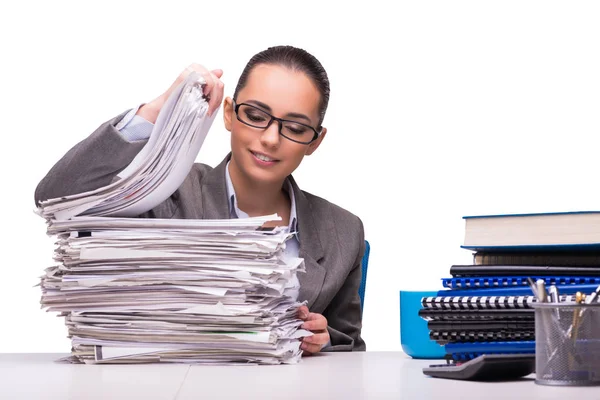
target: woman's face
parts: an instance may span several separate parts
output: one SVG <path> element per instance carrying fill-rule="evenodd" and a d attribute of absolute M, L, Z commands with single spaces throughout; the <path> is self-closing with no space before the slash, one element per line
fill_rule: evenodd
<path fill-rule="evenodd" d="M 279 123 L 274 120 L 267 129 L 251 127 L 238 120 L 235 114 L 232 98 L 226 98 L 224 105 L 224 117 L 226 129 L 231 132 L 232 161 L 236 169 L 247 178 L 259 184 L 281 184 L 299 165 L 305 155 L 310 155 L 317 149 L 325 135 L 326 130 L 311 144 L 302 144 L 291 141 L 279 134 Z M 250 104 L 275 117 L 298 122 L 316 129 L 319 121 L 319 110 L 320 94 L 313 82 L 302 72 L 296 72 L 284 67 L 275 65 L 259 64 L 249 74 L 245 87 L 238 92 L 237 104 L 245 103 Z"/>

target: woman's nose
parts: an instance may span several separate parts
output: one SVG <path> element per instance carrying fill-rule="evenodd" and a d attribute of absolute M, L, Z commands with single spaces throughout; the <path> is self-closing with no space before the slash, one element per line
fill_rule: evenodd
<path fill-rule="evenodd" d="M 273 121 L 262 133 L 260 138 L 261 142 L 265 147 L 269 147 L 273 148 L 279 146 L 281 138 L 279 132 L 280 127 L 278 121 Z"/>

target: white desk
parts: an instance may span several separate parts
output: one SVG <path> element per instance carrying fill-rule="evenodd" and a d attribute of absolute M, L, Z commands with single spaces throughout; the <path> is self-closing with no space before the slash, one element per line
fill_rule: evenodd
<path fill-rule="evenodd" d="M 74 365 L 53 363 L 64 354 L 0 354 L 0 399 L 25 399 L 29 400 L 46 399 L 219 399 L 331 399 L 489 399 L 557 399 L 564 400 L 568 398 L 591 399 L 600 398 L 599 387 L 555 387 L 535 385 L 532 376 L 515 382 L 487 383 L 447 380 L 428 377 L 422 374 L 421 368 L 437 361 L 425 360 L 413 360 L 401 352 L 367 352 L 363 353 L 325 353 L 318 356 L 304 358 L 299 365 L 217 367 L 178 365 Z"/>

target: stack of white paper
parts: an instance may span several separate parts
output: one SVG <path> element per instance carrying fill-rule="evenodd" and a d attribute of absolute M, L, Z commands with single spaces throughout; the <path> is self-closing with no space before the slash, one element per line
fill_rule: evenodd
<path fill-rule="evenodd" d="M 42 305 L 50 310 L 63 313 L 73 345 L 73 360 L 88 362 L 146 362 L 155 361 L 201 363 L 227 363 L 250 362 L 267 364 L 297 362 L 301 354 L 298 338 L 311 333 L 298 329 L 302 322 L 297 317 L 298 303 L 285 293 L 299 289 L 290 286 L 296 272 L 304 270 L 303 259 L 285 259 L 283 250 L 289 235 L 281 229 L 259 230 L 260 226 L 277 216 L 234 220 L 181 220 L 129 219 L 98 217 L 75 217 L 68 221 L 50 222 L 49 233 L 59 235 L 54 259 L 61 264 L 47 269 L 42 281 Z"/>
<path fill-rule="evenodd" d="M 193 163 L 212 121 L 206 117 L 207 104 L 202 95 L 202 81 L 193 73 L 169 99 L 160 114 L 147 145 L 114 183 L 97 190 L 42 202 L 39 212 L 48 222 L 48 234 L 58 236 L 54 267 L 47 268 L 41 282 L 43 306 L 64 316 L 72 342 L 71 362 L 102 363 L 175 362 L 218 364 L 241 363 L 277 364 L 298 362 L 301 356 L 299 338 L 311 334 L 298 328 L 302 323 L 297 316 L 298 303 L 290 294 L 298 292 L 296 273 L 304 270 L 303 259 L 285 257 L 284 250 L 289 234 L 283 228 L 261 229 L 265 222 L 280 219 L 276 216 L 228 220 L 172 220 L 129 218 L 153 208 L 173 193 L 184 180 Z"/>

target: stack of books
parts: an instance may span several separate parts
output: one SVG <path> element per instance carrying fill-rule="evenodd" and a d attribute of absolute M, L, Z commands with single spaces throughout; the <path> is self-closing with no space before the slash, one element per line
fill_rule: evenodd
<path fill-rule="evenodd" d="M 576 292 L 593 293 L 600 284 L 600 212 L 568 212 L 562 213 L 479 216 L 465 217 L 466 225 L 463 248 L 474 252 L 473 265 L 453 265 L 450 270 L 451 277 L 442 279 L 445 290 L 438 291 L 438 297 L 429 297 L 422 300 L 421 317 L 428 321 L 430 338 L 445 346 L 448 358 L 456 360 L 470 359 L 482 354 L 507 353 L 535 353 L 535 327 L 532 303 L 536 301 L 529 285 L 529 281 L 544 281 L 546 288 L 553 284 L 558 290 L 561 301 L 574 301 Z"/>

